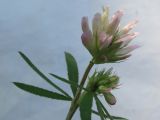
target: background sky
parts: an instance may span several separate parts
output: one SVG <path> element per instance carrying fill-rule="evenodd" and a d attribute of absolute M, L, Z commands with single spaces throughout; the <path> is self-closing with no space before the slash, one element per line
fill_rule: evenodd
<path fill-rule="evenodd" d="M 107 64 L 96 66 L 94 68 L 108 68 L 113 65 L 115 71 L 121 78 L 121 82 L 122 84 L 119 90 L 114 91 L 114 93 L 117 98 L 117 104 L 111 108 L 107 106 L 110 113 L 128 118 L 131 120 L 160 120 L 160 83 L 159 79 L 160 71 L 160 16 L 159 12 L 160 10 L 160 1 L 158 0 L 150 1 L 152 0 L 136 0 L 132 1 L 126 0 L 13 0 L 0 0 L 0 120 L 64 120 L 68 110 L 70 103 L 53 100 L 35 96 L 16 88 L 11 82 L 17 81 L 35 85 L 55 91 L 56 90 L 46 83 L 26 65 L 22 59 L 18 54 L 18 51 L 23 51 L 45 74 L 52 72 L 66 77 L 66 69 L 64 57 L 64 51 L 70 52 L 75 56 L 79 66 L 80 76 L 81 76 L 87 64 L 91 57 L 87 50 L 82 46 L 80 37 L 82 32 L 80 24 L 82 16 L 88 16 L 90 22 L 95 12 L 101 12 L 101 8 L 104 4 L 110 6 L 111 15 L 117 10 L 121 8 L 125 10 L 125 14 L 122 21 L 122 25 L 133 19 L 138 18 L 140 22 L 134 30 L 140 32 L 140 35 L 132 42 L 140 45 L 141 48 L 133 52 L 133 56 L 129 58 L 129 60 L 125 62 L 117 64 Z M 68 86 L 64 85 L 60 82 L 53 79 L 58 84 L 71 93 Z M 74 120 L 80 120 L 78 112 L 74 117 Z M 97 120 L 99 118 L 93 115 L 93 120 Z"/>

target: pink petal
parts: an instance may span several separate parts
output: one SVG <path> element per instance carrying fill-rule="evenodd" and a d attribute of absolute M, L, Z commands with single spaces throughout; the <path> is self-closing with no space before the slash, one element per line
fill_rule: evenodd
<path fill-rule="evenodd" d="M 140 34 L 136 32 L 133 33 L 129 34 L 126 34 L 120 37 L 120 39 L 119 39 L 114 43 L 124 42 L 128 42 L 132 40 Z"/>
<path fill-rule="evenodd" d="M 138 20 L 134 20 L 130 22 L 125 26 L 124 25 L 124 29 L 123 27 L 121 31 L 123 33 L 121 34 L 126 34 L 127 33 L 135 27 L 138 22 Z"/>
<path fill-rule="evenodd" d="M 108 36 L 103 43 L 103 44 L 100 45 L 100 50 L 107 48 L 111 43 L 112 41 L 113 36 Z"/>
<path fill-rule="evenodd" d="M 109 37 L 108 36 L 105 32 L 101 32 L 100 34 L 99 32 L 99 38 L 100 46 L 104 44 L 105 40 Z"/>
<path fill-rule="evenodd" d="M 81 37 L 82 41 L 82 42 L 84 45 L 85 46 L 88 48 L 91 46 L 92 42 L 92 35 L 91 31 L 86 31 L 88 32 L 84 32 Z"/>
<path fill-rule="evenodd" d="M 113 36 L 110 36 L 107 40 L 107 46 L 109 46 L 111 44 Z"/>
<path fill-rule="evenodd" d="M 83 32 L 85 32 L 89 31 L 89 29 L 88 18 L 87 17 L 83 17 L 81 23 L 82 28 Z"/>
<path fill-rule="evenodd" d="M 96 34 L 100 31 L 101 23 L 101 14 L 100 13 L 96 13 L 94 16 L 92 23 L 93 34 L 95 35 Z"/>
<path fill-rule="evenodd" d="M 113 34 L 117 29 L 119 25 L 121 18 L 123 15 L 123 11 L 122 10 L 118 10 L 112 17 L 111 22 L 109 25 L 108 30 L 108 32 Z"/>
<path fill-rule="evenodd" d="M 115 54 L 117 55 L 123 55 L 127 54 L 140 47 L 139 45 L 133 45 L 128 47 L 127 47 L 120 50 Z"/>

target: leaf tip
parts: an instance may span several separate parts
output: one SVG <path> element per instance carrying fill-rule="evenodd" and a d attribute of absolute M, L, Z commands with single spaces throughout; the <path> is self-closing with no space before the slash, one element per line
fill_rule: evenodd
<path fill-rule="evenodd" d="M 11 82 L 15 85 L 18 83 L 16 82 Z"/>
<path fill-rule="evenodd" d="M 20 54 L 22 54 L 22 52 L 20 51 L 17 52 Z"/>
<path fill-rule="evenodd" d="M 68 53 L 70 52 L 65 51 L 64 53 L 66 57 L 72 54 Z"/>
<path fill-rule="evenodd" d="M 22 57 L 26 56 L 23 54 L 25 53 L 23 53 L 20 51 L 18 51 L 19 55 Z"/>
<path fill-rule="evenodd" d="M 15 86 L 19 87 L 19 83 L 17 82 L 12 82 Z"/>

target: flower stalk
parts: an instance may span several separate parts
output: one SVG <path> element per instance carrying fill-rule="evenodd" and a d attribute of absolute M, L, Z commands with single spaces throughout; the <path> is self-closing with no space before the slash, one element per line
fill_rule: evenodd
<path fill-rule="evenodd" d="M 78 107 L 78 102 L 81 95 L 82 89 L 82 88 L 84 85 L 88 75 L 90 71 L 94 64 L 94 63 L 93 59 L 92 59 L 86 69 L 82 78 L 81 82 L 80 83 L 80 87 L 78 88 L 74 98 L 71 103 L 71 105 L 69 111 L 67 115 L 66 120 L 71 120 Z"/>

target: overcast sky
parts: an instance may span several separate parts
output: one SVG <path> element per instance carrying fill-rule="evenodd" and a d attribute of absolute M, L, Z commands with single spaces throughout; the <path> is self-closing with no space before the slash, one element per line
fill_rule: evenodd
<path fill-rule="evenodd" d="M 125 117 L 131 120 L 160 120 L 160 81 L 159 77 L 160 73 L 160 13 L 159 15 L 160 7 L 159 8 L 160 2 L 159 0 L 150 1 L 152 0 L 136 0 L 132 1 L 126 0 L 0 0 L 0 120 L 64 120 L 70 104 L 67 102 L 56 101 L 32 95 L 16 88 L 11 82 L 17 81 L 40 86 L 55 91 L 57 91 L 46 83 L 26 65 L 22 59 L 18 54 L 18 51 L 23 51 L 45 74 L 52 72 L 66 77 L 66 69 L 64 57 L 64 51 L 70 52 L 77 58 L 80 74 L 81 76 L 87 64 L 91 57 L 86 49 L 82 46 L 80 37 L 82 32 L 80 24 L 82 16 L 89 16 L 90 23 L 95 12 L 101 12 L 101 8 L 104 4 L 110 6 L 110 11 L 112 15 L 117 9 L 125 9 L 125 14 L 122 20 L 122 25 L 126 24 L 127 22 L 136 18 L 140 21 L 138 25 L 134 31 L 140 32 L 140 35 L 132 42 L 138 44 L 142 47 L 132 53 L 134 54 L 125 62 L 117 64 L 107 64 L 94 67 L 97 68 L 108 68 L 113 65 L 115 71 L 121 78 L 121 82 L 122 84 L 119 90 L 113 91 L 118 101 L 116 105 L 111 108 L 108 105 L 108 109 L 111 114 Z M 64 85 L 61 82 L 57 81 L 55 82 L 71 93 L 68 86 Z M 79 120 L 79 114 L 75 114 L 74 120 Z M 93 120 L 97 120 L 99 117 L 93 116 Z"/>

